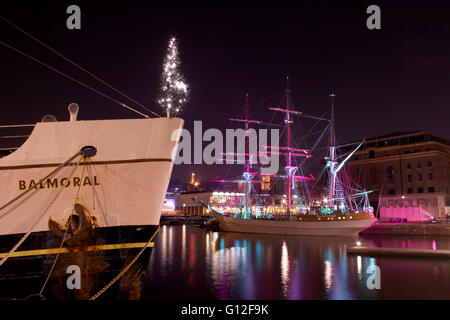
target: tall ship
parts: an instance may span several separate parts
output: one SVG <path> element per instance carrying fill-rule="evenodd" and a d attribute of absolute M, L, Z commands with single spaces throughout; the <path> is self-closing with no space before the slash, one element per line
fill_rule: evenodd
<path fill-rule="evenodd" d="M 245 141 L 245 153 L 244 170 L 242 178 L 234 181 L 243 186 L 244 195 L 233 210 L 225 211 L 211 204 L 203 204 L 216 216 L 220 230 L 234 232 L 293 235 L 324 236 L 354 236 L 372 225 L 376 220 L 373 214 L 373 209 L 369 203 L 367 194 L 372 191 L 367 191 L 363 188 L 352 183 L 343 169 L 346 162 L 361 145 L 357 146 L 348 154 L 338 155 L 335 134 L 334 103 L 335 95 L 331 94 L 331 109 L 330 118 L 326 119 L 319 117 L 305 115 L 301 112 L 292 108 L 288 80 L 284 98 L 284 106 L 269 109 L 284 115 L 283 132 L 285 139 L 285 145 L 276 147 L 268 145 L 263 153 L 276 153 L 284 157 L 284 172 L 271 175 L 265 175 L 258 171 L 257 166 L 252 166 L 251 156 L 262 157 L 261 151 L 256 155 L 250 154 L 248 136 Z M 316 178 L 310 174 L 306 176 L 304 164 L 312 155 L 312 150 L 293 144 L 303 139 L 295 139 L 292 133 L 294 129 L 294 117 L 307 117 L 327 122 L 326 126 L 313 146 L 316 148 L 320 140 L 329 134 L 328 154 L 324 159 L 325 164 L 320 174 L 325 182 L 319 193 L 313 191 L 312 186 L 317 184 Z M 282 184 L 283 193 L 277 204 L 269 194 L 263 192 L 264 186 L 277 181 Z M 245 131 L 252 124 L 261 125 L 262 121 L 248 119 L 248 97 L 246 97 L 245 115 L 243 119 L 230 119 L 245 123 Z M 254 187 L 257 183 L 260 187 L 258 192 Z"/>

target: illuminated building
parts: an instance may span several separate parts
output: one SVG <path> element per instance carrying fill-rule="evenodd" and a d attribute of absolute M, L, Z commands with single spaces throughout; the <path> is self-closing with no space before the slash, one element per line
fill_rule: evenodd
<path fill-rule="evenodd" d="M 209 213 L 207 209 L 201 206 L 198 202 L 201 202 L 207 205 L 209 204 L 212 209 L 221 212 L 232 212 L 244 207 L 245 194 L 241 193 L 227 192 L 216 191 L 212 192 L 189 192 L 175 195 L 176 210 L 180 210 L 183 215 L 208 215 Z"/>
<path fill-rule="evenodd" d="M 167 196 L 164 200 L 162 210 L 162 215 L 174 215 L 179 214 L 179 211 L 175 210 L 175 201 L 173 198 L 169 198 Z"/>
<path fill-rule="evenodd" d="M 208 210 L 199 204 L 198 202 L 208 205 L 214 210 L 219 212 L 234 213 L 243 213 L 245 206 L 245 194 L 240 192 L 231 192 L 215 191 L 213 192 L 187 192 L 175 195 L 175 211 L 183 215 L 207 215 L 209 214 Z M 262 214 L 270 214 L 281 215 L 285 213 L 286 207 L 286 195 L 276 195 L 274 199 L 267 197 L 257 198 L 251 208 L 251 216 L 258 216 Z M 297 214 L 297 210 L 292 212 Z"/>
<path fill-rule="evenodd" d="M 409 221 L 424 221 L 432 219 L 443 219 L 450 214 L 450 140 L 428 132 L 413 132 L 387 135 L 366 140 L 363 145 L 354 155 L 347 165 L 352 176 L 366 185 L 368 189 L 375 190 L 370 199 L 372 203 L 379 205 L 380 220 L 405 219 Z"/>

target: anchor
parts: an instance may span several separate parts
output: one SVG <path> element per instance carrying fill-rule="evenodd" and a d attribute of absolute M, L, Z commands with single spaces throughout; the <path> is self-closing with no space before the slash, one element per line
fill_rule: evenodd
<path fill-rule="evenodd" d="M 52 231 L 55 235 L 61 239 L 64 239 L 64 244 L 70 247 L 78 246 L 90 239 L 94 234 L 94 224 L 90 216 L 85 212 L 85 208 L 81 204 L 76 203 L 74 207 L 75 213 L 69 216 L 67 225 L 67 229 L 65 229 L 58 223 L 50 218 L 48 223 L 50 231 Z"/>

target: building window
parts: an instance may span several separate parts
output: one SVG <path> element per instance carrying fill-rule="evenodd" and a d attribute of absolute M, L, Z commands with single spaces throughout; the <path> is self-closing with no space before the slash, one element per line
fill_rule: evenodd
<path fill-rule="evenodd" d="M 411 169 L 411 163 L 407 163 L 407 169 Z"/>
<path fill-rule="evenodd" d="M 428 179 L 429 181 L 433 180 L 433 176 L 432 173 L 429 173 L 428 175 Z"/>
<path fill-rule="evenodd" d="M 369 158 L 375 158 L 375 151 L 374 150 L 370 150 L 369 153 Z"/>
<path fill-rule="evenodd" d="M 413 188 L 408 188 L 407 191 L 408 194 L 412 194 L 413 192 Z"/>
<path fill-rule="evenodd" d="M 393 174 L 394 172 L 394 170 L 392 166 L 388 166 L 390 167 L 387 167 L 387 173 L 389 174 Z"/>
<path fill-rule="evenodd" d="M 393 182 L 394 184 L 394 176 L 392 175 L 388 175 L 388 183 L 392 184 Z"/>
<path fill-rule="evenodd" d="M 427 167 L 432 167 L 432 161 L 428 161 L 427 163 Z"/>
<path fill-rule="evenodd" d="M 435 191 L 434 187 L 429 187 L 428 190 L 429 193 L 434 193 Z"/>
<path fill-rule="evenodd" d="M 422 151 L 420 149 L 416 149 L 415 152 L 418 153 Z"/>
<path fill-rule="evenodd" d="M 419 187 L 418 189 L 418 193 L 423 193 L 424 192 L 422 187 Z"/>
<path fill-rule="evenodd" d="M 407 176 L 408 182 L 412 182 L 412 176 L 410 175 Z"/>
<path fill-rule="evenodd" d="M 395 193 L 395 189 L 389 189 L 388 192 L 389 195 L 394 195 Z"/>
<path fill-rule="evenodd" d="M 376 184 L 377 182 L 377 172 L 376 168 L 372 167 L 371 169 L 370 167 L 370 176 L 373 184 Z"/>
<path fill-rule="evenodd" d="M 417 164 L 417 168 L 422 168 L 421 164 L 419 161 Z"/>
<path fill-rule="evenodd" d="M 408 149 L 406 152 L 405 150 L 405 154 L 409 154 L 410 152 Z"/>
<path fill-rule="evenodd" d="M 422 174 L 418 174 L 418 181 L 422 181 L 423 179 Z"/>

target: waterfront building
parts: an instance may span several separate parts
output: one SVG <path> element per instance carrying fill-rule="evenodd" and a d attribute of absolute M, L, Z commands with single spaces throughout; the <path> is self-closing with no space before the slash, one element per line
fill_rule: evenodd
<path fill-rule="evenodd" d="M 379 216 L 380 220 L 425 221 L 432 219 L 443 219 L 450 216 L 450 140 L 426 131 L 419 132 L 396 133 L 368 139 L 364 143 L 347 164 L 349 174 L 367 188 L 376 191 L 370 194 L 370 200 L 373 206 L 378 207 Z M 354 147 L 349 145 L 348 150 Z"/>
<path fill-rule="evenodd" d="M 165 199 L 164 200 L 161 214 L 166 216 L 171 215 L 180 215 L 181 213 L 177 210 L 175 208 L 175 199 L 169 195 L 167 194 Z"/>
<path fill-rule="evenodd" d="M 217 191 L 211 192 L 188 192 L 175 195 L 175 209 L 183 215 L 208 215 L 209 213 L 205 207 L 199 204 L 200 202 L 206 205 L 210 205 L 211 208 L 219 212 L 231 212 L 243 207 L 245 199 L 245 194 L 240 193 Z"/>
<path fill-rule="evenodd" d="M 218 212 L 223 212 L 241 214 L 244 212 L 245 204 L 245 193 L 239 192 L 218 191 L 204 192 L 187 192 L 175 195 L 175 213 L 183 215 L 208 215 L 209 213 L 207 209 L 198 202 L 200 202 L 211 207 L 210 208 Z M 286 210 L 286 195 L 280 195 L 268 196 L 264 194 L 259 194 L 255 196 L 254 202 L 251 206 L 251 214 L 258 217 L 263 214 L 267 214 L 282 215 Z M 297 203 L 297 196 L 294 196 L 293 204 Z"/>

